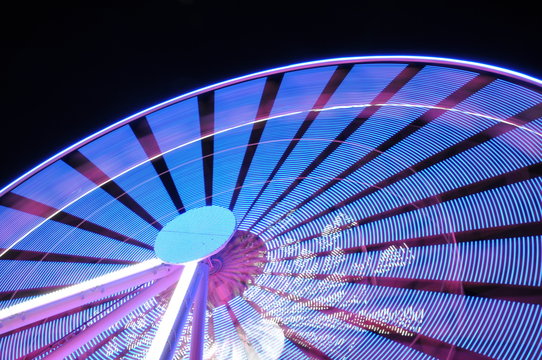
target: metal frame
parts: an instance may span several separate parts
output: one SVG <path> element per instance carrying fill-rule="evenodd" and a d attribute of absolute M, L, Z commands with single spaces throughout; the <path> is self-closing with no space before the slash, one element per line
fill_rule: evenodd
<path fill-rule="evenodd" d="M 137 295 L 101 319 L 86 328 L 82 331 L 64 339 L 64 342 L 55 350 L 42 359 L 51 360 L 65 358 L 97 336 L 111 327 L 149 300 L 158 294 L 166 290 L 177 282 L 179 278 L 179 271 L 175 271 L 174 273 L 158 280 L 151 286 L 143 290 Z M 183 273 L 185 272 L 183 268 Z"/>
<path fill-rule="evenodd" d="M 56 359 L 65 358 L 128 315 L 153 297 L 173 286 L 175 288 L 146 359 L 173 359 L 178 341 L 191 308 L 194 304 L 194 313 L 192 325 L 192 338 L 190 360 L 202 359 L 203 351 L 207 301 L 207 292 L 209 268 L 205 262 L 194 262 L 181 265 L 167 265 L 155 259 L 123 269 L 119 271 L 36 298 L 0 311 L 0 335 L 67 312 L 92 302 L 138 286 L 154 280 L 153 284 L 145 288 L 124 304 L 91 325 L 62 339 L 58 347 L 49 353 L 44 359 Z"/>
<path fill-rule="evenodd" d="M 180 278 L 166 310 L 152 344 L 146 356 L 146 360 L 171 360 L 174 358 L 177 344 L 187 319 L 197 293 L 202 293 L 197 289 L 207 283 L 208 271 L 208 265 L 202 262 L 196 263 L 192 262 L 185 265 L 183 273 Z M 205 316 L 201 317 L 199 313 L 193 320 L 199 323 L 195 328 L 201 333 L 195 336 L 199 338 L 203 338 L 203 333 Z M 206 299 L 199 298 L 195 306 L 199 310 L 202 306 L 202 299 L 204 303 L 203 313 L 205 311 L 206 303 Z"/>
<path fill-rule="evenodd" d="M 197 285 L 196 296 L 194 300 L 192 324 L 192 329 L 190 347 L 190 360 L 201 360 L 203 356 L 206 315 L 208 292 L 208 286 L 209 266 L 203 262 L 200 265 L 202 274 Z"/>
<path fill-rule="evenodd" d="M 178 266 L 167 265 L 157 260 L 149 260 L 94 279 L 53 292 L 7 308 L 0 311 L 0 335 L 8 332 L 68 311 L 100 299 L 105 298 L 114 294 L 140 285 L 148 282 L 157 280 L 173 273 Z"/>

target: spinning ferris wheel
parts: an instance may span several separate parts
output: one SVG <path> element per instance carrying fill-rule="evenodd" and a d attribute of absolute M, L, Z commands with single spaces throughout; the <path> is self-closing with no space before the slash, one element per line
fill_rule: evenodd
<path fill-rule="evenodd" d="M 542 82 L 518 73 L 481 64 L 445 59 L 417 57 L 362 57 L 318 61 L 265 71 L 210 86 L 162 103 L 117 123 L 77 143 L 21 177 L 0 191 L 0 359 L 512 359 L 541 359 L 542 121 Z"/>

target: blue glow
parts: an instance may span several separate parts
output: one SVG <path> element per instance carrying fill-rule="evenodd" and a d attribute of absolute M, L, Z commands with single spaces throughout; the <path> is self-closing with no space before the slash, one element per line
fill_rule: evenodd
<path fill-rule="evenodd" d="M 199 207 L 205 205 L 205 194 L 204 187 L 203 166 L 201 148 L 201 144 L 197 142 L 164 155 L 164 157 L 181 198 L 187 210 Z"/>
<path fill-rule="evenodd" d="M 219 134 L 214 136 L 214 174 L 221 174 L 213 183 L 213 193 L 218 195 L 213 196 L 213 203 L 225 207 L 229 207 L 232 194 L 243 159 L 250 135 L 250 127 L 244 127 Z M 257 79 L 251 81 L 240 83 L 224 89 L 220 89 L 215 92 L 215 131 L 224 130 L 254 120 L 256 116 L 265 81 L 265 79 Z"/>
<path fill-rule="evenodd" d="M 95 187 L 96 185 L 68 165 L 61 161 L 52 164 L 19 185 L 13 192 L 56 208 L 61 208 L 66 205 L 77 196 L 80 196 L 89 190 Z"/>
<path fill-rule="evenodd" d="M 97 224 L 104 227 L 141 241 L 150 245 L 154 239 L 158 231 L 106 192 L 99 188 L 68 207 L 66 211 L 72 214 Z"/>
<path fill-rule="evenodd" d="M 363 104 L 367 104 L 372 102 L 374 98 L 374 94 L 380 93 L 389 83 L 393 79 L 405 68 L 405 64 L 374 64 L 368 63 L 354 65 L 352 69 L 335 92 L 329 101 L 328 106 L 338 106 Z"/>
<path fill-rule="evenodd" d="M 88 256 L 88 248 L 94 249 L 92 256 L 99 258 L 107 258 L 139 262 L 147 260 L 152 257 L 152 253 L 148 250 L 128 244 L 97 234 L 52 221 L 48 221 L 41 226 L 22 241 L 15 245 L 13 249 L 39 251 L 73 255 Z M 55 241 L 44 242 L 43 239 L 49 237 Z"/>
<path fill-rule="evenodd" d="M 52 286 L 66 286 L 82 282 L 101 275 L 117 270 L 127 265 L 103 264 L 61 263 L 49 262 L 24 261 L 10 260 L 3 260 L 3 265 L 1 269 L 1 275 L 4 279 L 0 285 L 0 291 L 4 291 L 22 289 L 28 289 Z M 25 276 L 15 278 L 8 275 L 14 267 Z"/>
<path fill-rule="evenodd" d="M 323 91 L 325 86 L 333 74 L 335 67 L 320 67 L 318 68 L 301 70 L 284 74 L 282 82 L 273 107 L 271 112 L 271 116 L 299 111 L 308 111 L 313 107 L 318 97 Z"/>

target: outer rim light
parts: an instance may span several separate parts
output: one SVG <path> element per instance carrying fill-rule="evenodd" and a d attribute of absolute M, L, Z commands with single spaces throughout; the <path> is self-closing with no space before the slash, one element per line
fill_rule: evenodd
<path fill-rule="evenodd" d="M 336 65 L 347 63 L 409 62 L 410 63 L 429 63 L 447 66 L 458 66 L 480 71 L 486 71 L 525 82 L 542 88 L 542 80 L 519 72 L 500 67 L 467 60 L 461 60 L 441 57 L 403 55 L 384 55 L 382 56 L 362 56 L 346 57 L 327 59 L 305 62 L 270 69 L 235 78 L 217 83 L 189 92 L 156 105 L 136 113 L 113 124 L 93 134 L 70 146 L 49 158 L 10 183 L 0 190 L 0 196 L 2 196 L 30 177 L 61 158 L 68 153 L 79 148 L 88 143 L 140 117 L 148 114 L 181 101 L 198 95 L 205 92 L 211 91 L 245 81 L 277 73 L 304 69 L 314 67 Z"/>

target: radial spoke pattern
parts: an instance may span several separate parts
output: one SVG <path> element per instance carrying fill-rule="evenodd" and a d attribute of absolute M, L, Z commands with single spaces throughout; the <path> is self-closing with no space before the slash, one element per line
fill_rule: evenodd
<path fill-rule="evenodd" d="M 119 123 L 48 162 L 0 194 L 0 359 L 86 358 L 91 359 L 143 359 L 161 355 L 169 337 L 169 358 L 192 359 L 210 359 L 541 359 L 542 313 L 542 82 L 522 75 L 482 65 L 442 59 L 406 58 L 357 58 L 307 64 L 250 75 L 178 98 Z M 238 226 L 228 245 L 199 264 L 209 268 L 208 287 L 196 291 L 201 275 L 197 270 L 194 284 L 155 271 L 117 288 L 114 274 L 157 262 L 153 249 L 156 236 L 171 221 L 188 210 L 213 205 L 232 210 Z M 108 276 L 111 281 L 100 290 L 63 301 L 64 305 L 35 316 L 46 300 Z M 14 315 L 26 306 L 29 318 L 14 326 Z M 189 300 L 207 292 L 205 304 Z"/>

